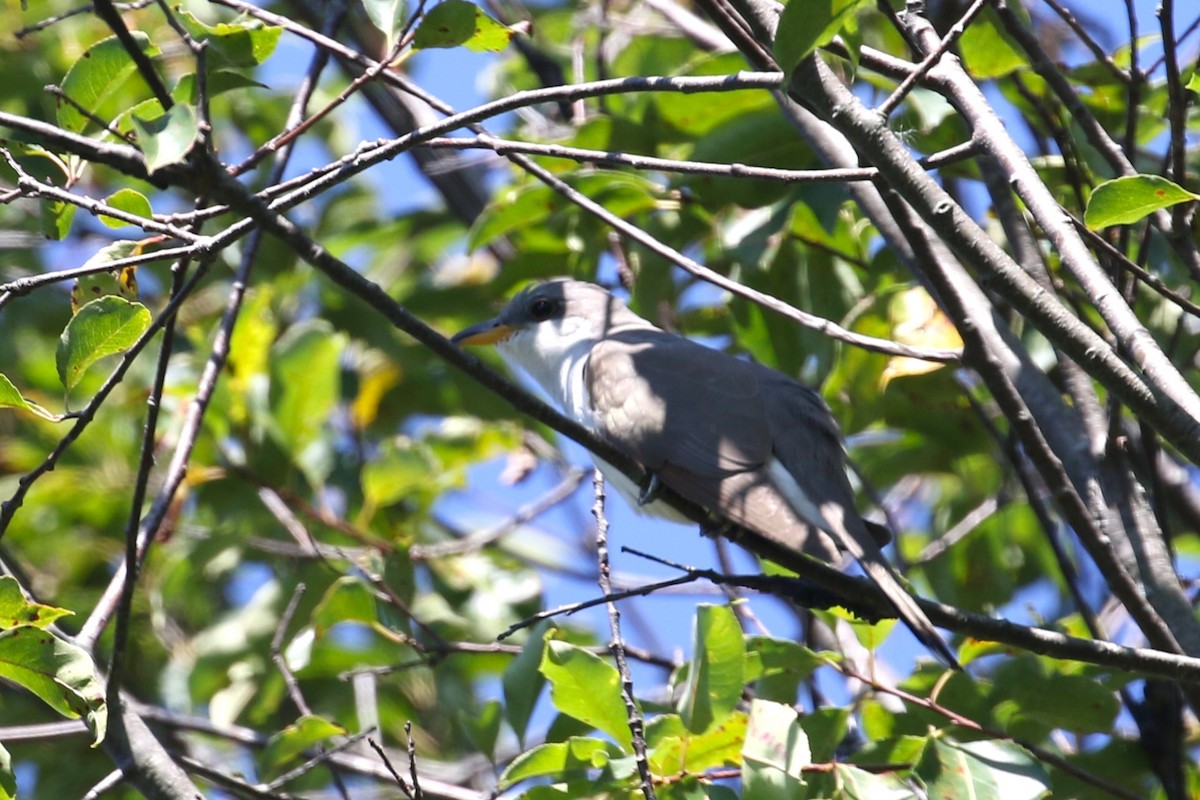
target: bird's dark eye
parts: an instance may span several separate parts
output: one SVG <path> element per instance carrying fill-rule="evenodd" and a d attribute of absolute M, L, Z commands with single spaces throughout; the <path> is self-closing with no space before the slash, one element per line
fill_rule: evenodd
<path fill-rule="evenodd" d="M 553 314 L 555 310 L 555 304 L 552 300 L 545 298 L 539 298 L 534 300 L 530 307 L 530 314 L 534 320 L 540 322 L 549 319 Z"/>

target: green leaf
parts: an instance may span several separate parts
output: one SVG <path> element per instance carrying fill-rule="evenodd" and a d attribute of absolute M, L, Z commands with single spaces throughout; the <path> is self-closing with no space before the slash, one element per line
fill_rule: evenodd
<path fill-rule="evenodd" d="M 61 421 L 62 417 L 52 413 L 36 403 L 25 399 L 7 377 L 0 372 L 0 408 L 5 407 L 17 408 L 31 412 L 38 416 L 51 421 Z"/>
<path fill-rule="evenodd" d="M 312 714 L 301 718 L 270 738 L 261 756 L 261 762 L 264 779 L 269 780 L 283 773 L 296 759 L 315 746 L 347 733 L 345 728 L 321 717 Z"/>
<path fill-rule="evenodd" d="M 959 42 L 959 48 L 965 65 L 972 76 L 979 79 L 991 79 L 998 78 L 1020 69 L 1028 69 L 1028 60 L 1016 45 L 1011 43 L 993 9 L 987 8 L 966 28 Z"/>
<path fill-rule="evenodd" d="M 95 113 L 99 112 L 105 100 L 112 96 L 135 71 L 136 67 L 129 54 L 116 36 L 112 36 L 92 46 L 83 55 L 68 71 L 59 87 L 64 95 L 75 101 L 78 105 Z M 80 112 L 74 104 L 60 100 L 57 109 L 57 119 L 59 126 L 71 132 L 80 133 L 91 124 L 90 119 Z M 152 56 L 160 52 L 145 34 L 139 31 L 130 31 L 134 40 L 145 54 Z"/>
<path fill-rule="evenodd" d="M 9 407 L 18 408 L 26 410 L 32 410 L 30 405 L 19 392 L 8 377 L 0 373 L 0 407 Z"/>
<path fill-rule="evenodd" d="M 959 743 L 937 738 L 930 738 L 915 772 L 925 781 L 930 797 L 970 797 L 982 800 L 1032 800 L 1046 796 L 1050 788 L 1049 779 L 1041 765 L 1030 753 L 1012 742 L 986 741 Z"/>
<path fill-rule="evenodd" d="M 557 782 L 586 778 L 591 771 L 604 766 L 611 760 L 623 756 L 624 752 L 611 742 L 593 738 L 573 737 L 564 742 L 540 745 L 514 759 L 499 779 L 498 788 L 505 789 L 522 780 L 544 776 L 553 777 Z"/>
<path fill-rule="evenodd" d="M 1185 88 L 1196 93 L 1200 94 L 1200 72 L 1194 72 L 1191 76 Z"/>
<path fill-rule="evenodd" d="M 679 712 L 688 729 L 694 733 L 702 733 L 725 719 L 741 700 L 744 683 L 746 653 L 743 633 L 731 607 L 703 604 L 697 608 L 693 634 L 693 659 L 686 686 L 679 701 Z"/>
<path fill-rule="evenodd" d="M 98 359 L 127 350 L 150 325 L 151 315 L 145 306 L 114 296 L 105 296 L 87 303 L 70 321 L 60 338 L 56 360 L 59 377 L 68 392 L 76 385 L 86 369 Z"/>
<path fill-rule="evenodd" d="M 127 266 L 122 268 L 85 275 L 76 279 L 71 292 L 71 301 L 72 313 L 76 314 L 88 302 L 106 296 L 117 296 L 130 301 L 138 299 L 138 289 L 136 277 L 136 266 Z M 139 254 L 143 246 L 141 242 L 130 240 L 118 240 L 103 247 L 85 262 L 83 268 L 88 269 Z"/>
<path fill-rule="evenodd" d="M 615 667 L 580 647 L 561 641 L 547 641 L 539 669 L 551 683 L 551 702 L 560 712 L 585 723 L 610 736 L 627 749 L 631 746 L 632 738 L 628 726 L 628 714 L 621 694 L 619 673 Z"/>
<path fill-rule="evenodd" d="M 334 582 L 314 608 L 312 615 L 315 632 L 318 637 L 325 635 L 334 625 L 344 622 L 359 622 L 371 625 L 379 623 L 378 610 L 374 593 L 359 578 L 352 576 L 344 576 Z"/>
<path fill-rule="evenodd" d="M 490 17 L 477 6 L 467 0 L 444 0 L 424 16 L 414 33 L 413 44 L 414 49 L 447 48 L 463 46 L 470 50 L 478 52 L 488 51 L 497 52 L 506 48 L 514 32 Z"/>
<path fill-rule="evenodd" d="M 798 723 L 798 715 L 790 705 L 755 699 L 751 704 L 750 720 L 742 753 L 743 759 L 744 796 L 762 800 L 788 800 L 800 796 L 804 784 L 801 769 L 812 762 L 806 735 Z"/>
<path fill-rule="evenodd" d="M 77 208 L 74 204 L 50 198 L 41 198 L 39 202 L 41 227 L 43 233 L 49 240 L 60 241 L 68 235 Z"/>
<path fill-rule="evenodd" d="M 385 443 L 379 454 L 364 466 L 362 473 L 362 486 L 365 499 L 374 507 L 379 508 L 391 505 L 407 498 L 416 491 L 431 484 L 431 475 L 436 474 L 438 465 L 427 447 L 422 443 L 403 438 Z"/>
<path fill-rule="evenodd" d="M 835 757 L 836 751 L 845 738 L 848 728 L 849 708 L 826 707 L 817 709 L 802 718 L 800 724 L 808 740 L 814 762 L 832 761 Z"/>
<path fill-rule="evenodd" d="M 311 470 L 317 469 L 314 459 L 318 454 L 302 452 L 322 440 L 327 434 L 326 424 L 342 393 L 339 361 L 345 338 L 335 333 L 327 320 L 311 320 L 291 327 L 272 347 L 270 399 L 274 433 L 281 443 L 297 454 L 304 466 Z"/>
<path fill-rule="evenodd" d="M 835 763 L 835 779 L 839 789 L 839 800 L 878 800 L 878 798 L 889 798 L 893 800 L 912 800 L 932 795 L 918 795 L 912 791 L 911 787 L 905 784 L 897 773 L 875 774 L 849 764 Z"/>
<path fill-rule="evenodd" d="M 192 36 L 209 44 L 209 66 L 222 64 L 246 68 L 259 65 L 273 54 L 283 31 L 281 27 L 267 25 L 258 20 L 247 17 L 241 17 L 233 21 L 208 25 L 188 11 L 177 9 L 176 14 Z"/>
<path fill-rule="evenodd" d="M 503 717 L 503 710 L 499 701 L 494 699 L 484 705 L 482 709 L 470 711 L 459 709 L 458 716 L 460 723 L 467 732 L 470 739 L 480 751 L 490 759 L 494 759 L 494 752 Z"/>
<path fill-rule="evenodd" d="M 135 114 L 131 118 L 131 123 L 137 134 L 138 143 L 143 152 L 148 171 L 152 173 L 165 166 L 182 162 L 195 143 L 199 132 L 198 118 L 194 109 L 190 105 L 178 103 L 164 114 L 149 120 L 144 120 Z"/>
<path fill-rule="evenodd" d="M 817 48 L 830 42 L 841 29 L 849 17 L 861 7 L 867 4 L 868 0 L 790 0 L 781 14 L 774 46 L 776 61 L 788 77 L 800 62 Z"/>
<path fill-rule="evenodd" d="M 396 40 L 397 35 L 403 27 L 407 2 L 403 0 L 363 0 L 363 7 L 372 23 L 377 29 L 385 35 L 387 42 L 387 50 L 390 51 Z"/>
<path fill-rule="evenodd" d="M 1131 224 L 1158 210 L 1181 203 L 1200 199 L 1200 195 L 1188 191 L 1171 181 L 1160 176 L 1143 174 L 1118 178 L 1101 183 L 1092 193 L 1088 201 L 1084 217 L 1085 224 L 1093 230 L 1113 225 Z"/>
<path fill-rule="evenodd" d="M 0 744 L 0 800 L 15 800 L 17 793 L 17 788 L 15 776 L 12 770 L 11 756 L 7 750 Z"/>
<path fill-rule="evenodd" d="M 739 765 L 747 731 L 748 715 L 740 711 L 734 711 L 704 734 L 690 735 L 676 716 L 670 715 L 664 718 L 674 720 L 679 729 L 674 735 L 655 738 L 649 758 L 652 770 L 657 774 L 675 774 L 683 772 L 698 774 L 713 768 Z M 657 717 L 653 723 L 658 723 L 665 717 Z"/>
<path fill-rule="evenodd" d="M 105 204 L 115 209 L 146 218 L 152 217 L 153 213 L 150 202 L 145 195 L 131 188 L 122 188 L 104 200 Z M 123 220 L 101 214 L 99 218 L 102 223 L 111 228 L 121 228 L 132 224 Z"/>
<path fill-rule="evenodd" d="M 253 87 L 267 89 L 267 85 L 255 80 L 239 71 L 231 70 L 214 70 L 208 74 L 205 83 L 208 97 L 212 98 L 233 90 Z M 196 85 L 195 74 L 189 73 L 181 77 L 171 92 L 172 98 L 179 102 L 195 106 L 199 101 L 198 90 Z"/>
<path fill-rule="evenodd" d="M 746 637 L 745 644 L 748 657 L 745 680 L 755 682 L 755 696 L 788 704 L 795 701 L 799 683 L 819 667 L 826 663 L 823 657 L 795 641 L 755 635 Z"/>
<path fill-rule="evenodd" d="M 7 629 L 22 626 L 29 626 L 37 628 L 44 628 L 58 619 L 75 613 L 69 610 L 41 604 L 27 599 L 16 580 L 10 576 L 0 576 L 0 629 Z"/>
<path fill-rule="evenodd" d="M 522 746 L 527 727 L 535 705 L 546 682 L 538 667 L 543 653 L 545 637 L 552 624 L 546 619 L 534 627 L 520 654 L 509 663 L 502 676 L 506 718 Z"/>
<path fill-rule="evenodd" d="M 104 700 L 104 687 L 97 678 L 91 658 L 83 649 L 62 640 L 48 632 L 32 626 L 21 626 L 0 632 L 0 676 L 32 692 L 63 716 L 72 719 L 84 718 L 94 737 L 93 743 L 97 744 L 104 739 L 107 721 L 107 710 Z"/>

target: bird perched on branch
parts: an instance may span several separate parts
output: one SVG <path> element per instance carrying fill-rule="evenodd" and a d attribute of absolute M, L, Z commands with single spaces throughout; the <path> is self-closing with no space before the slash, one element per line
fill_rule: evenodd
<path fill-rule="evenodd" d="M 494 344 L 505 360 L 527 372 L 567 414 L 632 458 L 652 475 L 651 486 L 641 489 L 622 473 L 598 458 L 597 465 L 620 494 L 643 512 L 683 520 L 682 515 L 653 495 L 653 483 L 660 482 L 687 500 L 785 547 L 837 564 L 846 553 L 855 558 L 917 638 L 949 664 L 957 667 L 955 657 L 880 551 L 891 537 L 886 528 L 863 521 L 855 508 L 838 427 L 829 409 L 815 392 L 775 370 L 703 346 L 659 328 L 631 311 L 607 290 L 591 283 L 561 279 L 537 284 L 516 295 L 497 317 L 463 330 L 452 339 L 459 344 Z"/>

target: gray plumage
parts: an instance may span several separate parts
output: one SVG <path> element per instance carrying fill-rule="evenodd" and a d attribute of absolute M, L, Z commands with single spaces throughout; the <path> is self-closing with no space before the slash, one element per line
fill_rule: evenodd
<path fill-rule="evenodd" d="M 516 296 L 496 319 L 471 327 L 454 337 L 459 342 L 495 342 L 502 355 L 528 372 L 572 416 L 630 456 L 679 495 L 783 546 L 837 564 L 845 552 L 857 559 L 917 637 L 951 665 L 955 658 L 882 555 L 879 541 L 857 512 L 845 471 L 844 455 L 837 423 L 821 398 L 810 389 L 772 369 L 700 345 L 650 324 L 598 285 L 558 279 L 533 286 Z M 606 464 L 598 464 L 622 494 L 632 494 L 629 481 Z"/>

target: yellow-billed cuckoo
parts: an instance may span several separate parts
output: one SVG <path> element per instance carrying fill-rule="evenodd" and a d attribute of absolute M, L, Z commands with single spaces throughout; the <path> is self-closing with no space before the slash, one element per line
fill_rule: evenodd
<path fill-rule="evenodd" d="M 775 370 L 701 345 L 661 329 L 630 311 L 622 302 L 597 284 L 561 279 L 535 285 L 518 294 L 496 318 L 467 328 L 451 339 L 459 344 L 495 344 L 503 357 L 533 378 L 566 413 L 622 450 L 678 495 L 788 548 L 837 564 L 847 552 L 861 564 L 915 635 L 949 664 L 957 665 L 953 655 L 879 550 L 891 538 L 884 527 L 865 523 L 856 510 L 847 477 L 838 426 L 818 394 Z M 650 501 L 624 474 L 597 458 L 603 475 L 636 510 L 681 520 L 683 516 L 662 501 Z"/>

